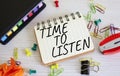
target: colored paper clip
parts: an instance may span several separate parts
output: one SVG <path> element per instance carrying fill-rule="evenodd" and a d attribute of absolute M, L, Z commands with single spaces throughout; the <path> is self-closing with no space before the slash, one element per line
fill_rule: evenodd
<path fill-rule="evenodd" d="M 100 35 L 99 34 L 95 35 L 95 33 L 91 32 L 90 33 L 91 36 L 99 39 L 103 39 L 104 38 Z"/>
<path fill-rule="evenodd" d="M 97 3 L 94 5 L 104 10 L 106 10 L 106 8 L 102 5 Z"/>
<path fill-rule="evenodd" d="M 93 21 L 89 21 L 88 26 L 87 24 L 87 28 L 89 29 L 89 32 L 93 24 Z"/>
<path fill-rule="evenodd" d="M 114 30 L 116 30 L 120 31 L 120 28 L 114 27 L 113 26 Z"/>
<path fill-rule="evenodd" d="M 101 52 L 103 52 L 101 53 L 105 55 L 110 54 L 114 54 L 120 52 L 120 33 L 115 33 L 117 34 L 114 34 L 106 38 L 102 41 L 99 43 L 99 47 Z"/>
<path fill-rule="evenodd" d="M 111 34 L 115 34 L 114 24 L 110 24 L 110 28 Z"/>
<path fill-rule="evenodd" d="M 94 35 L 97 36 L 98 34 L 99 26 L 95 26 L 94 31 Z"/>
<path fill-rule="evenodd" d="M 109 30 L 107 30 L 106 32 L 105 30 L 104 38 L 108 37 L 109 35 Z"/>
<path fill-rule="evenodd" d="M 106 27 L 100 29 L 99 32 L 102 33 L 110 29 L 110 26 L 106 26 Z"/>
<path fill-rule="evenodd" d="M 92 17 L 92 14 L 89 10 L 86 16 L 83 17 L 88 21 L 91 21 Z"/>
<path fill-rule="evenodd" d="M 63 72 L 65 70 L 62 68 L 58 69 L 54 74 L 54 76 L 57 76 Z"/>
<path fill-rule="evenodd" d="M 13 58 L 16 60 L 18 59 L 18 48 L 14 48 Z"/>
<path fill-rule="evenodd" d="M 50 72 L 49 76 L 57 76 L 63 72 L 65 70 L 62 68 L 58 69 L 59 67 L 59 65 L 58 64 L 54 64 L 50 66 Z"/>
<path fill-rule="evenodd" d="M 95 5 L 96 10 L 103 14 L 105 13 L 105 9 L 99 5 Z"/>
<path fill-rule="evenodd" d="M 96 9 L 94 3 L 90 3 L 90 9 L 91 13 L 95 14 L 96 13 Z"/>

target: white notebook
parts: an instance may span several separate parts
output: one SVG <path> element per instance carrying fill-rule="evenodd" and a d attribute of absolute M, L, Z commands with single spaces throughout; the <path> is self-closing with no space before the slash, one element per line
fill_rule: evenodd
<path fill-rule="evenodd" d="M 81 54 L 92 51 L 94 50 L 94 46 L 88 30 L 87 27 L 86 23 L 82 15 L 78 12 L 74 13 L 72 13 L 67 15 L 58 17 L 59 18 L 54 18 L 51 20 L 50 20 L 39 22 L 37 24 L 34 28 L 36 37 L 38 44 L 39 49 L 40 51 L 42 62 L 45 64 L 50 64 L 63 60 L 75 57 L 75 56 L 79 56 Z"/>

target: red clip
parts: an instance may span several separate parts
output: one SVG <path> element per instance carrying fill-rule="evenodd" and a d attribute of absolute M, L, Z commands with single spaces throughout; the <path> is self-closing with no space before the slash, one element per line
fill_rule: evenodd
<path fill-rule="evenodd" d="M 57 0 L 54 1 L 56 7 L 59 7 L 59 1 Z"/>

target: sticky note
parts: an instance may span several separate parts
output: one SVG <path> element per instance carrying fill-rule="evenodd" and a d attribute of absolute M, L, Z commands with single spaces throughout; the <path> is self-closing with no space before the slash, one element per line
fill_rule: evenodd
<path fill-rule="evenodd" d="M 22 20 L 18 22 L 18 26 L 21 26 L 23 24 Z"/>
<path fill-rule="evenodd" d="M 9 36 L 13 33 L 12 32 L 11 30 L 7 32 L 7 36 Z"/>
<path fill-rule="evenodd" d="M 38 9 L 36 6 L 33 10 L 34 14 L 35 13 L 39 10 Z"/>
<path fill-rule="evenodd" d="M 17 25 L 16 27 L 15 25 L 12 29 L 14 32 L 18 29 Z"/>
<path fill-rule="evenodd" d="M 23 19 L 24 22 L 28 20 L 28 17 L 26 15 Z"/>
<path fill-rule="evenodd" d="M 43 5 L 43 3 L 39 3 L 38 7 L 41 8 Z"/>
<path fill-rule="evenodd" d="M 1 39 L 1 41 L 5 41 L 7 38 L 7 36 L 5 34 Z"/>
<path fill-rule="evenodd" d="M 34 14 L 31 12 L 27 15 L 30 17 Z"/>

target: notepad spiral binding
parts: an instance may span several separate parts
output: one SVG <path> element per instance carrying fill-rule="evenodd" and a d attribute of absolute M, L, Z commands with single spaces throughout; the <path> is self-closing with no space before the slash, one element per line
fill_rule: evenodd
<path fill-rule="evenodd" d="M 53 20 L 48 19 L 47 21 L 47 25 L 50 26 L 51 26 L 51 22 L 54 22 L 54 25 L 57 25 L 58 24 L 57 20 L 61 20 L 60 21 L 62 24 L 64 21 L 62 16 L 58 16 L 60 17 L 58 19 L 56 18 L 51 19 Z M 66 21 L 70 21 L 69 17 L 71 16 L 73 20 L 75 20 L 77 15 L 78 18 L 81 18 L 81 14 L 78 12 L 74 13 L 69 14 L 71 15 L 66 15 L 64 16 L 66 20 Z M 41 29 L 40 28 L 40 25 L 42 25 L 42 28 L 46 28 L 45 25 L 46 22 L 44 21 L 43 20 L 40 24 L 38 21 L 37 26 L 37 30 Z"/>

